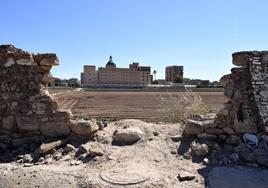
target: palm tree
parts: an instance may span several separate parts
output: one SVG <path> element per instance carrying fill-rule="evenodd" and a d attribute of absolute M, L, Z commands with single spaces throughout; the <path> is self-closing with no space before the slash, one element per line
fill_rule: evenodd
<path fill-rule="evenodd" d="M 156 80 L 156 76 L 157 72 L 156 70 L 153 71 L 154 79 L 155 80 Z"/>

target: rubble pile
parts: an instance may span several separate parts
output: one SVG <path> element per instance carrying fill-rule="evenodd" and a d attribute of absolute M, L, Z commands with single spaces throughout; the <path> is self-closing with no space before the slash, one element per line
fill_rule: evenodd
<path fill-rule="evenodd" d="M 57 101 L 49 94 L 47 86 L 52 77 L 50 73 L 52 66 L 59 65 L 59 61 L 56 54 L 34 54 L 18 49 L 11 45 L 1 45 L 0 48 L 0 153 L 5 152 L 10 148 L 16 148 L 26 144 L 32 144 L 40 145 L 45 139 L 69 138 L 77 135 L 89 138 L 93 136 L 98 131 L 99 127 L 96 121 L 91 120 L 89 121 L 74 119 L 71 111 L 59 109 Z"/>
<path fill-rule="evenodd" d="M 233 64 L 237 66 L 231 70 L 231 74 L 223 76 L 221 81 L 224 85 L 224 94 L 228 99 L 223 108 L 215 117 L 201 116 L 190 119 L 186 121 L 186 125 L 184 131 L 184 135 L 195 137 L 200 145 L 205 144 L 209 146 L 210 150 L 209 154 L 210 162 L 218 164 L 243 163 L 268 166 L 268 137 L 265 135 L 268 127 L 268 51 L 253 51 L 251 52 L 239 52 L 233 54 Z M 197 148 L 196 143 L 192 148 Z"/>

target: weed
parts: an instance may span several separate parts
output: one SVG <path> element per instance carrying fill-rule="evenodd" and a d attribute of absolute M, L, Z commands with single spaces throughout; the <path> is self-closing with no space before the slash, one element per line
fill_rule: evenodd
<path fill-rule="evenodd" d="M 209 112 L 209 107 L 203 101 L 202 97 L 196 93 L 191 91 L 192 90 L 188 90 L 185 92 L 179 92 L 175 95 L 171 93 L 167 92 L 167 97 L 164 97 L 160 96 L 161 103 L 160 104 L 160 111 L 165 112 L 163 113 L 169 114 L 169 120 L 174 123 L 177 123 L 182 121 L 186 118 L 190 116 L 201 114 L 208 112 Z"/>
<path fill-rule="evenodd" d="M 111 122 L 119 121 L 121 119 L 118 117 L 110 117 L 108 121 Z"/>

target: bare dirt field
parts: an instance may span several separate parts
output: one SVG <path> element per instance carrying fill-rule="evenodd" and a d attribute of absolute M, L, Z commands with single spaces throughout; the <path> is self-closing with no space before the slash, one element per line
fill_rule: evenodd
<path fill-rule="evenodd" d="M 170 121 L 170 116 L 166 110 L 167 106 L 163 104 L 163 100 L 179 100 L 180 95 L 178 95 L 178 92 L 154 92 L 132 91 L 85 91 L 79 90 L 57 89 L 51 89 L 50 92 L 58 99 L 60 107 L 64 109 L 71 109 L 74 115 L 74 116 L 88 119 L 91 118 L 108 118 L 123 119 L 132 118 L 153 121 Z M 224 102 L 225 98 L 222 92 L 198 92 L 196 94 L 201 96 L 204 102 L 209 108 L 212 112 L 216 112 L 221 109 Z"/>

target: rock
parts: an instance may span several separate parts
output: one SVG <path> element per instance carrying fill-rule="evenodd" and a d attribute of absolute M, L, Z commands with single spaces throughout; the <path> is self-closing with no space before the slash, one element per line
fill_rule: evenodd
<path fill-rule="evenodd" d="M 230 159 L 232 162 L 236 162 L 239 161 L 239 155 L 236 153 L 234 153 L 230 155 Z"/>
<path fill-rule="evenodd" d="M 175 136 L 170 136 L 170 139 L 175 142 L 178 142 L 183 140 L 183 136 L 181 135 L 173 135 Z"/>
<path fill-rule="evenodd" d="M 88 146 L 86 144 L 82 144 L 79 148 L 77 152 L 79 154 L 83 154 L 88 152 Z"/>
<path fill-rule="evenodd" d="M 4 67 L 9 67 L 15 64 L 15 62 L 13 58 L 8 58 L 5 64 L 4 63 Z"/>
<path fill-rule="evenodd" d="M 153 133 L 154 136 L 159 136 L 160 135 L 159 132 L 155 131 Z M 172 138 L 171 137 L 171 139 L 172 139 Z M 173 139 L 173 141 L 174 141 L 174 140 Z"/>
<path fill-rule="evenodd" d="M 103 148 L 97 147 L 96 148 L 92 147 L 91 147 L 88 152 L 91 157 L 102 156 L 104 155 L 104 152 Z"/>
<path fill-rule="evenodd" d="M 203 164 L 207 166 L 208 164 L 209 166 L 209 162 L 210 163 L 208 158 L 204 158 L 203 160 Z"/>
<path fill-rule="evenodd" d="M 177 150 L 176 149 L 172 149 L 170 152 L 171 154 L 176 155 L 177 154 Z"/>
<path fill-rule="evenodd" d="M 241 140 L 239 136 L 231 135 L 227 137 L 225 141 L 227 144 L 235 145 L 239 145 L 241 142 Z"/>
<path fill-rule="evenodd" d="M 91 159 L 93 159 L 86 153 L 82 153 L 84 154 L 80 154 L 77 159 L 78 160 L 79 160 L 85 163 L 86 162 L 90 160 Z"/>
<path fill-rule="evenodd" d="M 195 179 L 196 177 L 196 176 L 190 173 L 185 171 L 180 171 L 182 172 L 178 173 L 177 179 L 178 178 L 180 182 L 185 181 L 190 181 Z"/>
<path fill-rule="evenodd" d="M 227 137 L 226 135 L 219 135 L 218 137 L 220 142 L 225 142 L 225 141 Z"/>
<path fill-rule="evenodd" d="M 101 143 L 95 142 L 89 142 L 85 144 L 84 144 L 79 147 L 78 153 L 81 154 L 85 154 L 85 153 L 90 155 L 92 157 L 99 156 L 103 156 L 105 151 L 104 152 L 104 147 Z"/>
<path fill-rule="evenodd" d="M 53 149 L 48 152 L 53 155 L 57 150 L 54 148 Z"/>
<path fill-rule="evenodd" d="M 246 163 L 246 166 L 257 168 L 260 166 L 256 163 Z"/>
<path fill-rule="evenodd" d="M 256 158 L 252 152 L 251 154 L 251 152 L 248 148 L 244 148 L 239 154 L 239 155 L 241 158 L 242 159 L 246 161 L 247 162 L 249 162 L 254 163 L 256 160 Z"/>
<path fill-rule="evenodd" d="M 39 129 L 39 125 L 34 117 L 30 116 L 17 116 L 16 119 L 16 123 L 18 127 L 19 130 L 26 131 L 38 131 Z"/>
<path fill-rule="evenodd" d="M 59 65 L 59 62 L 57 58 L 55 57 L 51 58 L 45 58 L 41 60 L 39 64 L 42 65 L 48 66 L 53 65 Z"/>
<path fill-rule="evenodd" d="M 8 117 L 3 117 L 2 122 L 2 128 L 4 129 L 8 129 L 8 130 L 12 129 L 16 126 L 16 122 L 14 116 L 6 116 Z"/>
<path fill-rule="evenodd" d="M 109 161 L 110 160 L 118 160 L 122 154 L 122 152 L 118 150 L 114 151 L 108 156 Z"/>
<path fill-rule="evenodd" d="M 33 163 L 24 163 L 23 167 L 29 167 L 33 166 Z"/>
<path fill-rule="evenodd" d="M 62 152 L 58 151 L 56 151 L 53 155 L 53 159 L 58 160 L 62 157 Z"/>
<path fill-rule="evenodd" d="M 36 62 L 34 62 L 28 59 L 18 59 L 20 60 L 16 60 L 16 64 L 20 65 L 24 65 L 29 66 L 37 65 Z"/>
<path fill-rule="evenodd" d="M 67 140 L 57 140 L 59 141 L 49 142 L 51 143 L 46 143 L 42 144 L 39 148 L 35 150 L 33 154 L 34 158 L 38 158 L 41 155 L 45 154 L 58 147 L 62 145 L 66 144 Z"/>
<path fill-rule="evenodd" d="M 32 105 L 32 109 L 35 114 L 42 115 L 47 113 L 47 109 L 46 111 L 47 108 L 47 105 L 44 103 L 40 102 L 36 102 Z"/>
<path fill-rule="evenodd" d="M 224 127 L 223 130 L 224 132 L 231 135 L 235 134 L 234 130 L 229 127 Z"/>
<path fill-rule="evenodd" d="M 66 136 L 70 133 L 70 130 L 68 126 L 66 121 L 56 120 L 54 121 L 50 121 L 44 122 L 44 123 L 40 125 L 40 130 L 43 135 L 50 138 L 55 138 L 59 137 Z"/>
<path fill-rule="evenodd" d="M 194 156 L 200 157 L 204 157 L 204 156 L 208 155 L 209 149 L 207 145 L 205 144 L 201 144 L 194 142 L 193 142 L 191 146 L 191 154 Z"/>
<path fill-rule="evenodd" d="M 197 121 L 189 119 L 187 121 L 186 119 L 184 131 L 183 133 L 186 135 L 190 136 L 199 134 L 203 132 L 203 126 L 201 122 L 199 121 Z"/>
<path fill-rule="evenodd" d="M 234 150 L 234 151 L 238 153 L 242 151 L 245 147 L 245 145 L 246 144 L 242 143 L 241 144 L 235 147 Z"/>
<path fill-rule="evenodd" d="M 249 58 L 250 58 L 249 54 L 248 54 L 241 52 L 236 52 L 238 53 L 234 53 L 232 54 L 233 60 L 233 64 L 237 66 L 242 66 L 247 64 L 248 62 L 249 64 Z"/>
<path fill-rule="evenodd" d="M 205 130 L 206 133 L 214 135 L 219 135 L 223 133 L 223 130 L 218 128 L 209 128 Z"/>
<path fill-rule="evenodd" d="M 224 157 L 222 161 L 224 165 L 227 165 L 228 163 L 228 161 L 226 157 Z"/>
<path fill-rule="evenodd" d="M 78 161 L 74 160 L 70 162 L 70 165 L 73 166 L 77 166 L 81 164 L 81 161 Z"/>
<path fill-rule="evenodd" d="M 252 149 L 257 148 L 258 144 L 258 139 L 256 135 L 246 133 L 246 134 L 243 135 L 243 140 L 246 146 L 250 149 Z"/>
<path fill-rule="evenodd" d="M 66 155 L 62 156 L 60 160 L 63 161 L 69 161 L 73 158 L 72 157 L 71 155 Z"/>
<path fill-rule="evenodd" d="M 257 163 L 259 164 L 267 167 L 268 165 L 268 155 L 263 155 L 265 156 L 261 156 L 257 158 Z"/>
<path fill-rule="evenodd" d="M 54 161 L 53 160 L 50 156 L 50 158 L 46 158 L 44 164 L 50 164 Z"/>
<path fill-rule="evenodd" d="M 191 159 L 191 155 L 190 152 L 186 152 L 184 153 L 183 154 L 183 158 L 189 160 Z"/>
<path fill-rule="evenodd" d="M 235 152 L 234 151 L 234 149 L 233 145 L 226 144 L 223 146 L 223 150 L 227 151 L 231 153 Z"/>
<path fill-rule="evenodd" d="M 222 149 L 217 142 L 209 141 L 211 142 L 206 142 L 209 147 L 217 151 L 218 152 L 222 150 Z"/>
<path fill-rule="evenodd" d="M 217 136 L 212 134 L 202 133 L 198 134 L 197 137 L 201 140 L 206 140 L 210 141 L 218 139 L 217 138 Z"/>
<path fill-rule="evenodd" d="M 201 123 L 204 129 L 205 127 L 206 129 L 209 128 L 214 128 L 218 125 L 215 123 L 215 119 L 209 119 L 201 121 Z"/>
<path fill-rule="evenodd" d="M 32 156 L 29 154 L 25 154 L 22 159 L 22 162 L 25 163 L 31 163 L 33 160 Z"/>
<path fill-rule="evenodd" d="M 115 132 L 113 142 L 118 145 L 131 145 L 137 142 L 143 138 L 144 134 L 142 130 L 140 128 L 136 127 L 129 127 L 129 128 L 118 130 Z"/>
<path fill-rule="evenodd" d="M 203 121 L 204 120 L 212 120 L 214 122 L 215 119 L 217 115 L 217 113 L 206 113 L 201 115 Z"/>
<path fill-rule="evenodd" d="M 44 157 L 40 157 L 38 160 L 39 163 L 43 164 L 45 161 Z"/>
<path fill-rule="evenodd" d="M 71 129 L 74 133 L 78 135 L 91 137 L 92 136 L 99 130 L 99 127 L 95 121 L 91 120 L 86 121 L 84 120 L 78 120 L 76 121 L 72 121 L 71 125 Z"/>
<path fill-rule="evenodd" d="M 257 132 L 257 126 L 255 124 L 248 122 L 238 122 L 238 120 L 235 120 L 234 124 L 235 132 L 240 134 L 249 133 L 256 134 Z"/>
<path fill-rule="evenodd" d="M 110 136 L 106 136 L 106 138 L 105 136 L 101 142 L 103 144 L 107 144 L 108 145 L 112 143 L 112 138 Z"/>
<path fill-rule="evenodd" d="M 76 148 L 72 145 L 71 144 L 67 144 L 64 149 L 64 153 L 69 153 L 76 152 Z"/>
<path fill-rule="evenodd" d="M 103 130 L 105 126 L 102 121 L 97 121 L 97 125 L 99 126 L 99 130 Z"/>
<path fill-rule="evenodd" d="M 268 151 L 266 149 L 258 148 L 252 151 L 254 152 L 252 152 L 255 156 L 259 157 L 260 156 L 264 156 L 268 154 Z"/>
<path fill-rule="evenodd" d="M 8 146 L 7 144 L 1 143 L 0 144 L 0 150 L 5 150 L 3 151 L 7 150 Z"/>

